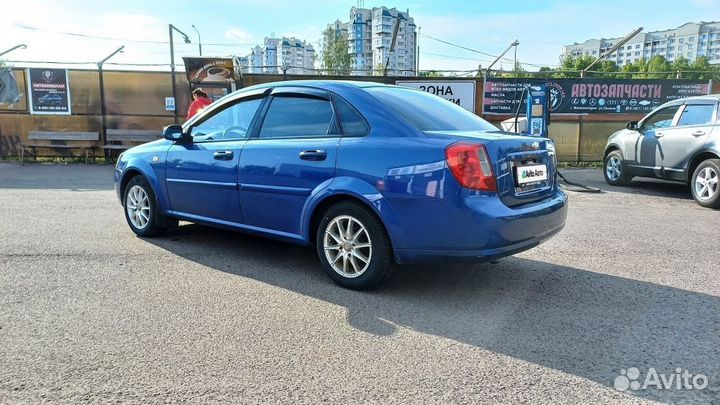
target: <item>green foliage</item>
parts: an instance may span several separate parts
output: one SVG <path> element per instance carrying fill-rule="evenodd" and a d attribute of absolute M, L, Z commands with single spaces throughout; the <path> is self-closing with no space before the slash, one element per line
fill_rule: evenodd
<path fill-rule="evenodd" d="M 352 56 L 348 51 L 348 37 L 347 33 L 337 34 L 332 27 L 329 27 L 323 31 L 323 36 L 321 44 L 322 64 L 323 68 L 330 70 L 333 74 L 347 74 L 350 68 L 352 60 Z"/>
<path fill-rule="evenodd" d="M 430 70 L 432 71 L 423 71 L 419 72 L 419 76 L 422 77 L 443 77 L 443 75 L 441 73 L 434 70 Z"/>

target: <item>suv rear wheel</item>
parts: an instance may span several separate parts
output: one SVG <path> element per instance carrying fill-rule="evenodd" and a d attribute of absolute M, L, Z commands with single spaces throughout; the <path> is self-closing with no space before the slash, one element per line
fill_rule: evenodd
<path fill-rule="evenodd" d="M 720 171 L 720 159 L 707 159 L 698 165 L 691 179 L 690 185 L 693 197 L 700 206 L 711 208 L 720 208 L 720 187 L 719 183 Z"/>

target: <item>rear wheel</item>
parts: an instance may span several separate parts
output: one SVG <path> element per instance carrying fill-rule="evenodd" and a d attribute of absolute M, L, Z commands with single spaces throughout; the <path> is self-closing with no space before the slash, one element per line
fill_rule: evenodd
<path fill-rule="evenodd" d="M 123 201 L 126 220 L 132 231 L 140 236 L 148 237 L 157 235 L 169 228 L 177 226 L 177 220 L 166 218 L 160 211 L 155 194 L 147 180 L 142 176 L 138 175 L 130 179 L 125 189 Z"/>
<path fill-rule="evenodd" d="M 356 203 L 344 202 L 330 207 L 323 216 L 318 227 L 316 237 L 316 245 L 319 258 L 328 276 L 338 284 L 346 288 L 359 290 L 371 288 L 385 279 L 391 272 L 393 266 L 392 249 L 389 238 L 380 220 L 366 208 Z"/>
<path fill-rule="evenodd" d="M 627 171 L 622 154 L 619 150 L 613 150 L 605 156 L 604 167 L 604 171 L 603 169 L 605 179 L 608 184 L 616 186 L 625 186 L 630 184 L 632 177 Z"/>
<path fill-rule="evenodd" d="M 711 208 L 720 208 L 720 188 L 719 184 L 720 170 L 720 159 L 709 159 L 700 163 L 693 174 L 690 184 L 693 197 L 700 206 Z"/>

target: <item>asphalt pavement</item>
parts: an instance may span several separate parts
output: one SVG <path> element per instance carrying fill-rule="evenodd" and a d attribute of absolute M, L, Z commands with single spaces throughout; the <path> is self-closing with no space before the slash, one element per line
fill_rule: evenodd
<path fill-rule="evenodd" d="M 246 235 L 184 223 L 175 233 L 152 239 L 137 238 L 127 226 L 112 187 L 112 166 L 19 164 L 2 163 L 0 173 L 0 403 L 232 403 L 435 404 L 460 403 L 515 404 L 720 403 L 720 292 L 719 271 L 720 212 L 698 207 L 684 185 L 642 180 L 625 189 L 606 186 L 599 170 L 564 170 L 567 178 L 606 189 L 603 194 L 571 193 L 567 227 L 550 241 L 530 251 L 492 263 L 400 267 L 387 282 L 371 292 L 354 292 L 337 287 L 325 276 L 312 250 Z M 679 369 L 708 379 L 704 389 L 615 389 L 632 368 L 639 369 L 641 384 L 651 368 L 668 379 Z"/>

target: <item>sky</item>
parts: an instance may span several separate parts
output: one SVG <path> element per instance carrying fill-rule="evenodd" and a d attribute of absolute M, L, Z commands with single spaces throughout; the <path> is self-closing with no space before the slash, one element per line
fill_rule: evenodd
<path fill-rule="evenodd" d="M 22 67 L 22 61 L 66 62 L 91 62 L 91 65 L 67 65 L 89 68 L 124 44 L 126 49 L 107 62 L 127 64 L 159 64 L 134 69 L 167 69 L 170 61 L 168 41 L 168 24 L 173 24 L 188 35 L 193 43 L 185 44 L 179 34 L 175 36 L 176 63 L 182 65 L 182 56 L 198 56 L 198 36 L 192 25 L 200 32 L 204 56 L 247 55 L 254 44 L 261 44 L 266 36 L 293 36 L 311 43 L 318 51 L 322 29 L 337 19 L 348 21 L 350 7 L 359 5 L 355 0 L 192 0 L 26 0 L 20 1 L 0 0 L 0 52 L 20 43 L 28 45 L 3 57 Z M 498 55 L 515 39 L 519 40 L 517 57 L 527 70 L 536 70 L 540 65 L 550 66 L 557 65 L 562 46 L 592 38 L 623 36 L 640 26 L 649 31 L 673 28 L 687 22 L 720 21 L 720 0 L 610 0 L 594 1 L 572 0 L 445 0 L 364 0 L 364 7 L 385 6 L 409 11 L 421 33 L 491 55 Z M 493 57 L 451 46 L 420 35 L 420 70 L 470 70 L 489 65 Z M 501 66 L 512 69 L 512 61 L 505 60 Z M 132 67 L 106 66 L 106 69 Z"/>

